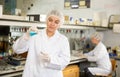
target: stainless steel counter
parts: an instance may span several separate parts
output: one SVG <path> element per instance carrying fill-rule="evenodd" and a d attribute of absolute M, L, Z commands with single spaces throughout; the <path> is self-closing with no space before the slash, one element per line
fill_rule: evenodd
<path fill-rule="evenodd" d="M 9 77 L 14 76 L 18 77 L 21 76 L 24 68 L 25 61 L 22 61 L 20 65 L 18 66 L 6 65 L 5 67 L 4 65 L 0 66 L 2 69 L 2 66 L 4 70 L 0 70 L 0 77 Z M 70 65 L 71 64 L 82 62 L 87 60 L 83 57 L 79 56 L 80 57 L 72 56 L 71 57 Z"/>
<path fill-rule="evenodd" d="M 1 63 L 0 68 L 0 77 L 10 77 L 15 76 L 22 75 L 23 69 L 24 69 L 25 61 L 21 61 L 21 64 L 19 66 L 15 66 L 5 63 L 2 61 L 4 63 Z"/>

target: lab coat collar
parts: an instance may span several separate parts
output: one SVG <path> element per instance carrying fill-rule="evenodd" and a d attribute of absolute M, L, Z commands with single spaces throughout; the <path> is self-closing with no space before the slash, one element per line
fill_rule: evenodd
<path fill-rule="evenodd" d="M 43 33 L 44 33 L 46 38 L 51 39 L 57 38 L 60 33 L 59 34 L 58 30 L 56 30 L 54 35 L 49 38 L 47 35 L 46 30 L 45 28 L 43 31 Z"/>
<path fill-rule="evenodd" d="M 101 41 L 97 44 L 96 48 L 100 46 L 102 42 Z"/>

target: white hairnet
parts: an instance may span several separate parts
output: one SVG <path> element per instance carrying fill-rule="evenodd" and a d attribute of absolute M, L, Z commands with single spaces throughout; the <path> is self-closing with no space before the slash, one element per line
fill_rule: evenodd
<path fill-rule="evenodd" d="M 91 38 L 94 38 L 100 41 L 102 41 L 103 37 L 103 33 L 97 32 L 96 32 L 92 34 Z"/>
<path fill-rule="evenodd" d="M 47 19 L 51 16 L 53 15 L 58 17 L 60 20 L 60 24 L 63 24 L 64 20 L 64 16 L 63 16 L 62 12 L 61 12 L 58 10 L 54 10 L 56 9 L 52 10 L 47 14 L 46 20 Z"/>

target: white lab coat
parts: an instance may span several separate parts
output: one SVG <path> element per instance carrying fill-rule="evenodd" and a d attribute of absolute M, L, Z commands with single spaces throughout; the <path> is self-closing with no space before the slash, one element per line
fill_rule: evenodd
<path fill-rule="evenodd" d="M 46 29 L 43 30 L 39 33 L 36 35 L 32 36 L 30 40 L 28 41 L 24 40 L 22 37 L 16 41 L 14 45 L 13 44 L 13 49 L 14 49 L 16 53 L 24 53 L 22 52 L 28 51 L 28 53 L 26 62 L 23 74 L 23 77 L 63 77 L 62 71 L 64 68 L 64 67 L 68 65 L 70 61 L 70 51 L 68 39 L 63 35 L 61 34 L 57 31 L 56 32 L 51 38 L 48 38 L 46 34 Z M 39 56 L 41 51 L 49 54 L 50 58 L 50 63 L 45 64 L 41 61 Z"/>
<path fill-rule="evenodd" d="M 90 67 L 88 68 L 93 75 L 97 74 L 101 74 L 106 75 L 110 74 L 111 70 L 111 62 L 107 51 L 106 48 L 102 42 L 99 42 L 99 43 L 93 50 L 86 54 L 85 54 L 87 57 L 88 61 L 96 62 L 97 66 L 98 67 Z"/>

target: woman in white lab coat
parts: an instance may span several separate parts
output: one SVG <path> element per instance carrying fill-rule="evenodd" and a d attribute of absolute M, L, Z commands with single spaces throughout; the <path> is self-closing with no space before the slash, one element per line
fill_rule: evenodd
<path fill-rule="evenodd" d="M 84 54 L 88 60 L 88 61 L 92 62 L 96 62 L 97 66 L 98 67 L 89 67 L 85 69 L 85 77 L 94 77 L 94 75 L 99 74 L 103 75 L 107 75 L 111 73 L 111 63 L 108 52 L 107 51 L 105 46 L 101 41 L 103 37 L 104 36 L 100 33 L 97 32 L 95 33 L 91 36 L 91 39 L 92 43 L 96 45 L 96 46 L 93 50 L 88 53 Z"/>
<path fill-rule="evenodd" d="M 65 36 L 60 33 L 59 33 L 57 29 L 61 26 L 63 21 L 63 17 L 62 13 L 57 10 L 52 10 L 52 11 L 48 13 L 46 20 L 47 28 L 38 32 L 37 27 L 31 27 L 28 32 L 21 37 L 14 43 L 13 48 L 15 52 L 19 54 L 24 52 L 28 51 L 28 53 L 24 70 L 23 75 L 23 77 L 63 77 L 62 70 L 69 64 L 70 60 L 70 51 L 68 39 Z M 32 29 L 32 31 L 37 31 L 37 35 L 31 36 L 30 37 L 29 33 Z"/>

